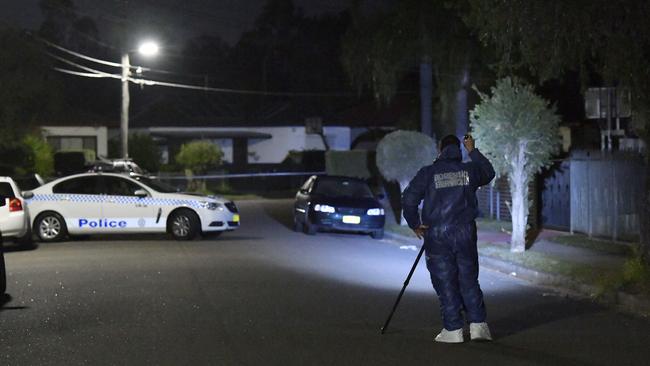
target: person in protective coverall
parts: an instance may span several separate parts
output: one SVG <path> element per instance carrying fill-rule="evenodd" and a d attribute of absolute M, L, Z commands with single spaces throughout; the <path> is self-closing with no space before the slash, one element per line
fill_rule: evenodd
<path fill-rule="evenodd" d="M 475 220 L 478 214 L 476 191 L 480 186 L 487 185 L 495 176 L 494 168 L 486 157 L 475 148 L 474 141 L 470 135 L 466 135 L 463 142 L 472 162 L 463 162 L 459 138 L 450 134 L 440 142 L 440 154 L 433 164 L 422 168 L 412 180 L 402 195 L 403 214 L 410 228 L 414 230 L 418 238 L 424 238 L 426 261 L 433 286 L 439 298 L 444 329 L 435 338 L 436 342 L 455 343 L 463 342 L 463 328 L 466 323 L 462 313 L 470 324 L 470 336 L 472 340 L 484 340 L 488 341 L 492 339 L 486 320 L 486 312 L 481 289 L 478 280 L 477 230 Z M 417 211 L 422 200 L 424 200 L 421 214 Z"/>

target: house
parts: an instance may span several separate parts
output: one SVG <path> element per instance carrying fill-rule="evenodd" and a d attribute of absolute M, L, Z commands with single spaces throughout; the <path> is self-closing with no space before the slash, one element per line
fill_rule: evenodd
<path fill-rule="evenodd" d="M 90 156 L 98 157 L 101 156 L 108 156 L 109 150 L 109 131 L 119 126 L 119 121 L 111 119 L 98 115 L 75 111 L 65 119 L 60 118 L 52 120 L 44 121 L 41 125 L 41 131 L 43 136 L 54 149 L 54 151 L 78 151 L 83 150 Z"/>
<path fill-rule="evenodd" d="M 251 164 L 281 164 L 292 151 L 329 150 L 349 150 L 357 137 L 372 129 L 392 130 L 410 105 L 408 98 L 399 98 L 387 106 L 379 106 L 372 100 L 360 101 L 356 98 L 341 100 L 308 100 L 292 98 L 272 98 L 268 100 L 230 95 L 205 97 L 185 96 L 181 93 L 173 93 L 131 114 L 130 131 L 150 135 L 159 143 L 164 163 L 171 162 L 183 143 L 193 140 L 209 140 L 219 145 L 224 153 L 224 160 L 228 165 L 241 168 Z M 109 138 L 119 139 L 119 128 L 109 129 Z"/>

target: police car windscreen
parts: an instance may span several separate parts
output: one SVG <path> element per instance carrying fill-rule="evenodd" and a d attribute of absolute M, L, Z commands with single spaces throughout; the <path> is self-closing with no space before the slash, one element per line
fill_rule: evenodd
<path fill-rule="evenodd" d="M 372 198 L 373 195 L 367 184 L 363 182 L 354 180 L 325 179 L 327 178 L 318 180 L 316 186 L 313 191 L 313 193 L 330 197 L 344 197 L 367 198 Z"/>
<path fill-rule="evenodd" d="M 146 177 L 133 177 L 137 180 L 153 189 L 158 192 L 165 193 L 175 193 L 179 192 L 179 189 L 173 186 L 157 180 Z"/>

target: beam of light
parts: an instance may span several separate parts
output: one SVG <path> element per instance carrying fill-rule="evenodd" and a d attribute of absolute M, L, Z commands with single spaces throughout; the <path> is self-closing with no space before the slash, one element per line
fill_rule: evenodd
<path fill-rule="evenodd" d="M 307 275 L 313 275 L 349 285 L 386 291 L 399 292 L 417 255 L 420 243 L 414 241 L 413 247 L 406 245 L 402 248 L 389 240 L 371 241 L 355 234 L 319 233 L 315 238 L 298 233 L 291 239 L 301 241 L 301 249 L 296 251 L 295 246 L 277 247 L 278 257 L 271 258 L 276 265 Z M 522 285 L 518 280 L 509 278 L 481 267 L 480 283 L 482 288 L 489 295 L 519 291 Z M 407 293 L 432 295 L 434 292 L 423 255 L 408 286 Z"/>

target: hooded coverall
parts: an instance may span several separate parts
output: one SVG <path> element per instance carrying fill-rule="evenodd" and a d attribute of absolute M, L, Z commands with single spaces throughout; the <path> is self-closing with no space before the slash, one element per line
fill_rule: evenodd
<path fill-rule="evenodd" d="M 414 229 L 422 225 L 428 225 L 424 241 L 427 267 L 430 273 L 432 283 L 440 301 L 441 313 L 445 329 L 451 331 L 464 327 L 463 310 L 468 323 L 481 323 L 486 321 L 486 312 L 481 289 L 478 280 L 478 269 L 477 236 L 475 220 L 478 214 L 476 191 L 479 187 L 487 184 L 496 176 L 490 161 L 475 148 L 469 154 L 471 162 L 462 163 L 460 146 L 450 145 L 445 147 L 436 161 L 431 165 L 422 168 L 412 180 L 402 195 L 403 214 L 410 228 Z M 421 216 L 418 211 L 418 206 L 424 200 Z"/>

